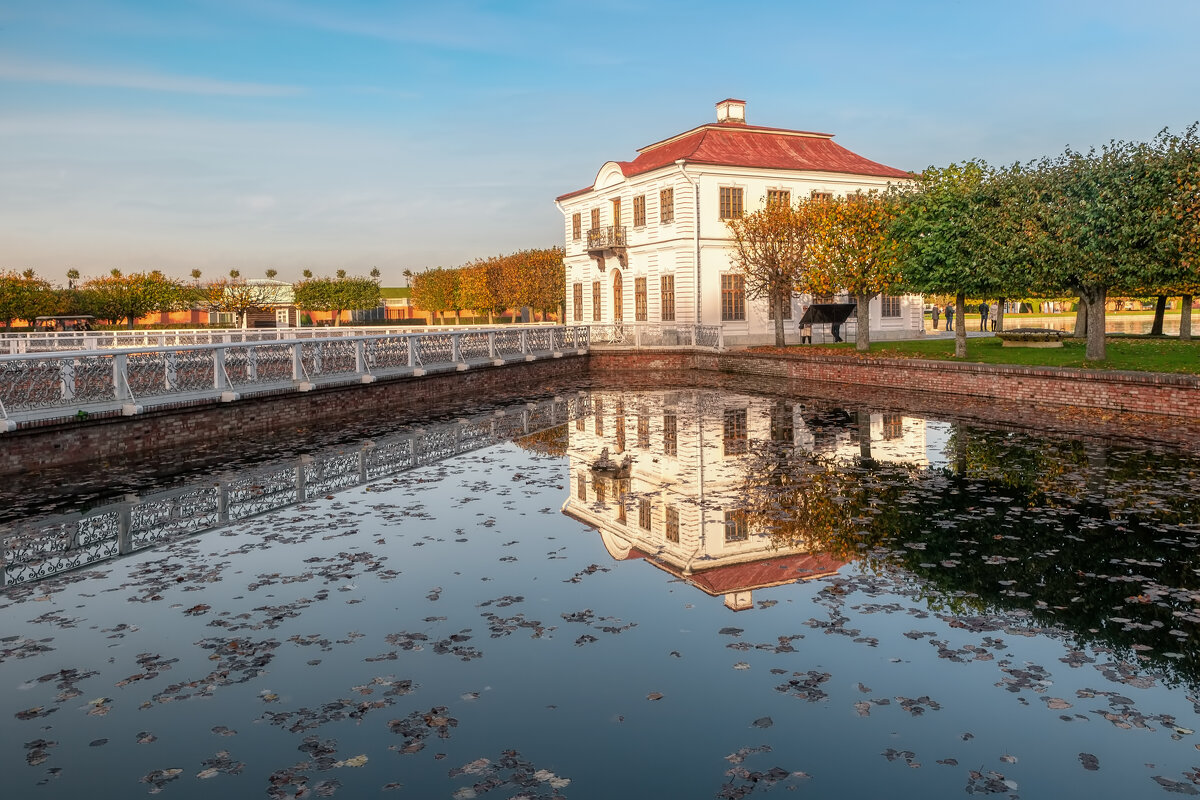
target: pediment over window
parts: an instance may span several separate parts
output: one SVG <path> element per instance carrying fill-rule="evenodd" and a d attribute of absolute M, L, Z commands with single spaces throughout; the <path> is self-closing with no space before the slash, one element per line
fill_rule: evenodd
<path fill-rule="evenodd" d="M 594 190 L 600 190 L 612 187 L 620 184 L 625 181 L 625 177 L 621 167 L 617 162 L 610 161 L 603 165 L 598 174 L 594 184 Z"/>

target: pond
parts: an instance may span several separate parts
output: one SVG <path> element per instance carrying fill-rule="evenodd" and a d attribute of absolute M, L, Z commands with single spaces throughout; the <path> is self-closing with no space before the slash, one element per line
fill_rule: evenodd
<path fill-rule="evenodd" d="M 795 790 L 801 797 L 1141 797 L 1200 794 L 1200 652 L 1200 458 L 1177 451 L 1002 430 L 801 397 L 707 388 L 637 390 L 599 386 L 473 415 L 394 426 L 368 438 L 170 479 L 131 499 L 92 485 L 80 501 L 6 498 L 8 586 L 0 596 L 1 764 L 12 797 L 236 797 L 740 798 Z"/>

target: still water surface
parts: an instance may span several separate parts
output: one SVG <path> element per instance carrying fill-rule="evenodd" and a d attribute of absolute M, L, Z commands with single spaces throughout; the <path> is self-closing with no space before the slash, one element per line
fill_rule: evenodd
<path fill-rule="evenodd" d="M 509 441 L 376 472 L 269 512 L 89 568 L 11 586 L 0 597 L 0 667 L 5 797 L 251 797 L 737 798 L 796 790 L 797 796 L 921 798 L 963 795 L 1124 798 L 1200 794 L 1197 624 L 1200 620 L 1200 461 L 1180 453 L 997 431 L 934 419 L 831 405 L 803 398 L 691 389 L 676 391 L 593 390 L 571 398 L 569 418 Z M 248 483 L 264 498 L 275 490 L 267 477 Z"/>

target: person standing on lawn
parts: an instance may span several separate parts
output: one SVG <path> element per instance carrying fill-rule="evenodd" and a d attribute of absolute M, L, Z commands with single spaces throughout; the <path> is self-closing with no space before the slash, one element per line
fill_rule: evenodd
<path fill-rule="evenodd" d="M 953 322 L 955 311 L 955 306 L 951 303 L 947 303 L 945 315 L 946 317 L 946 330 L 949 331 L 953 330 Z"/>
<path fill-rule="evenodd" d="M 935 303 L 932 308 L 931 314 L 932 318 L 932 327 L 935 332 L 938 328 L 940 314 L 940 307 Z"/>
<path fill-rule="evenodd" d="M 979 306 L 980 318 L 980 331 L 986 331 L 989 312 L 989 304 L 985 301 L 981 301 Z"/>

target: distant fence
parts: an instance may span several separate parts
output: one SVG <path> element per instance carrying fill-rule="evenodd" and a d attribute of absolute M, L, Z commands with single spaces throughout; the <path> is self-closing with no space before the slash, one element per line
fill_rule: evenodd
<path fill-rule="evenodd" d="M 647 323 L 610 323 L 590 325 L 589 341 L 592 346 L 602 346 L 607 345 L 638 348 L 669 347 L 684 347 L 717 350 L 724 350 L 723 330 L 721 326 L 707 325 L 667 325 Z"/>
<path fill-rule="evenodd" d="M 468 332 L 498 329 L 494 326 L 455 325 L 451 326 L 329 326 L 233 329 L 228 328 L 171 329 L 12 332 L 0 330 L 0 355 L 63 350 L 88 350 L 118 348 L 139 348 L 279 341 L 296 339 L 303 340 L 427 333 Z M 554 327 L 553 323 L 531 323 L 522 327 Z"/>
<path fill-rule="evenodd" d="M 285 391 L 308 391 L 322 386 L 373 382 L 379 378 L 421 376 L 428 372 L 461 370 L 586 353 L 589 340 L 588 327 L 513 326 L 465 331 L 278 340 L 180 346 L 59 351 L 0 356 L 0 431 L 13 430 L 24 422 L 100 413 L 134 415 L 154 407 L 199 401 L 235 401 L 244 396 Z"/>
<path fill-rule="evenodd" d="M 203 533 L 243 519 L 275 511 L 318 497 L 529 434 L 544 431 L 591 412 L 590 396 L 582 394 L 513 407 L 447 423 L 428 424 L 419 430 L 374 440 L 349 451 L 342 447 L 256 467 L 215 482 L 197 483 L 103 505 L 85 512 L 28 519 L 0 529 L 0 586 L 26 583 L 142 550 L 180 537 Z"/>

